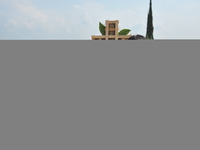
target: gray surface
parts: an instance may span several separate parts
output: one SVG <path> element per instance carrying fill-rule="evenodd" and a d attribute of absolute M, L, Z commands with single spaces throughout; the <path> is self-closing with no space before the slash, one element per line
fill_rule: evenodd
<path fill-rule="evenodd" d="M 14 41 L 9 43 L 1 41 L 0 60 L 0 149 L 3 150 L 179 150 L 196 150 L 200 148 L 199 119 L 200 112 L 199 108 L 200 104 L 199 98 L 200 81 L 199 77 L 200 53 L 198 48 L 191 49 L 187 43 L 191 44 L 196 42 L 190 41 L 181 41 L 177 42 L 157 41 L 144 44 L 140 42 L 133 44 L 121 45 L 119 44 L 115 47 L 111 44 L 94 43 L 96 44 L 89 46 L 91 41 L 45 41 L 41 42 L 35 41 Z M 182 44 L 183 50 L 181 50 L 179 44 Z"/>

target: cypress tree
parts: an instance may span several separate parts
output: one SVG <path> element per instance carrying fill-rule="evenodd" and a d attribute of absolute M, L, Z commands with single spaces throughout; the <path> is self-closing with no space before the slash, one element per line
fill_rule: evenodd
<path fill-rule="evenodd" d="M 146 38 L 149 39 L 154 39 L 153 34 L 154 27 L 153 26 L 153 22 L 152 7 L 152 1 L 150 0 L 150 5 L 148 15 L 147 23 L 147 27 Z"/>

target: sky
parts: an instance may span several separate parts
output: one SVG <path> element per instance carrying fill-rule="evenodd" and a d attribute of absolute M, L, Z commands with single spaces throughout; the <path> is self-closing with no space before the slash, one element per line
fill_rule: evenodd
<path fill-rule="evenodd" d="M 149 0 L 108 0 L 53 0 L 0 0 L 0 40 L 74 40 L 90 40 L 92 35 L 100 35 L 99 28 L 99 22 L 105 24 L 105 20 L 119 20 L 119 29 L 129 29 L 131 30 L 130 34 L 134 35 L 139 34 L 146 36 L 147 18 L 149 7 Z M 199 29 L 200 25 L 200 0 L 152 0 L 153 19 L 154 31 L 154 38 L 159 40 L 160 39 L 200 39 L 200 33 Z"/>

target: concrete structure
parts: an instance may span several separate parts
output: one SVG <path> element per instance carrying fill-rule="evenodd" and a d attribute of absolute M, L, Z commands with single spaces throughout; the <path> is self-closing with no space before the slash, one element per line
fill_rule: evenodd
<path fill-rule="evenodd" d="M 106 20 L 106 27 L 105 31 L 106 29 L 106 34 L 104 35 L 99 35 L 101 36 L 96 35 L 92 35 L 92 40 L 126 40 L 132 36 L 133 35 L 118 35 L 118 30 L 119 32 L 118 26 L 119 22 L 118 20 L 112 21 Z"/>

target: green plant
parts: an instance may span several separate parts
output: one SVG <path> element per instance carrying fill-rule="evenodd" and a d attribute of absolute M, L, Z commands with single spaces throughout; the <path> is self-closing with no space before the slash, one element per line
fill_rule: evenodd
<path fill-rule="evenodd" d="M 99 23 L 99 30 L 102 35 L 105 35 L 106 31 L 105 30 L 106 27 L 100 22 Z"/>
<path fill-rule="evenodd" d="M 128 29 L 122 29 L 121 32 L 120 30 L 118 34 L 121 35 L 128 35 L 128 33 L 132 30 Z"/>

